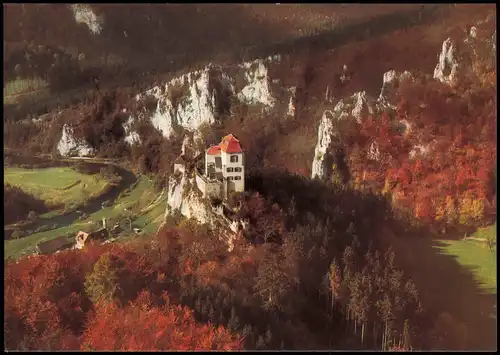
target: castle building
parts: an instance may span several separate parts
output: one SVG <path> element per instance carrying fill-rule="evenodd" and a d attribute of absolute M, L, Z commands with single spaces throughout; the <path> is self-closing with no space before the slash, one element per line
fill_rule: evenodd
<path fill-rule="evenodd" d="M 245 182 L 244 153 L 238 140 L 231 134 L 222 138 L 222 141 L 217 145 L 212 146 L 205 150 L 204 159 L 205 157 L 204 167 L 198 166 L 196 173 L 196 184 L 199 190 L 203 193 L 204 197 L 212 197 L 224 200 L 233 192 L 243 192 L 245 189 Z"/>
<path fill-rule="evenodd" d="M 243 192 L 245 189 L 245 184 L 244 153 L 238 140 L 231 134 L 230 134 L 222 138 L 222 141 L 217 145 L 209 147 L 205 152 L 205 176 L 211 179 L 221 180 L 227 184 L 227 194 L 234 191 L 239 192 Z"/>

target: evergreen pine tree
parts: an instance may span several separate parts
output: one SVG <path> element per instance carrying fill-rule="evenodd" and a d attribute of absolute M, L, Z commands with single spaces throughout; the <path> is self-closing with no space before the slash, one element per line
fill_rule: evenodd
<path fill-rule="evenodd" d="M 200 297 L 197 297 L 195 303 L 195 311 L 196 311 L 200 313 L 201 313 L 201 301 Z"/>
<path fill-rule="evenodd" d="M 214 305 L 211 305 L 209 311 L 208 316 L 209 322 L 210 320 L 213 324 L 216 320 L 216 317 L 215 310 L 213 306 Z"/>
<path fill-rule="evenodd" d="M 410 328 L 408 319 L 406 319 L 404 323 L 403 338 L 403 346 L 406 351 L 410 349 Z"/>
<path fill-rule="evenodd" d="M 272 333 L 270 328 L 268 327 L 265 334 L 265 340 L 267 345 L 271 344 L 272 338 Z"/>
<path fill-rule="evenodd" d="M 260 350 L 265 349 L 266 347 L 266 345 L 264 337 L 261 335 L 260 334 L 257 340 L 256 347 L 256 348 Z"/>
<path fill-rule="evenodd" d="M 242 332 L 242 336 L 246 339 L 251 337 L 252 331 L 252 326 L 248 324 L 246 324 L 243 328 Z"/>
<path fill-rule="evenodd" d="M 233 331 L 236 331 L 239 327 L 239 319 L 237 315 L 236 314 L 234 306 L 231 310 L 231 313 L 228 324 L 228 328 Z"/>

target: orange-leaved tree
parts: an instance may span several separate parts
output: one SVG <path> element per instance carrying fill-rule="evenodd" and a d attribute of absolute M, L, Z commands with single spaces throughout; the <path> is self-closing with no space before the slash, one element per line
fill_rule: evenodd
<path fill-rule="evenodd" d="M 242 339 L 224 328 L 211 325 L 199 324 L 195 322 L 193 311 L 188 308 L 176 305 L 172 305 L 166 293 L 161 300 L 152 296 L 147 292 L 143 291 L 134 302 L 123 308 L 111 303 L 99 305 L 90 318 L 83 336 L 82 350 L 129 350 L 133 351 L 162 350 L 237 350 L 242 348 Z"/>

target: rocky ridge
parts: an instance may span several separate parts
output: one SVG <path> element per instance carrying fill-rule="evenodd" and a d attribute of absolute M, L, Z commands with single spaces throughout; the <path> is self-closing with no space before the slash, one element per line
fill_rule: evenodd
<path fill-rule="evenodd" d="M 339 100 L 332 110 L 325 110 L 318 129 L 318 137 L 313 160 L 311 178 L 325 179 L 328 175 L 327 166 L 327 157 L 340 138 L 335 124 L 340 120 L 353 118 L 360 124 L 367 116 L 385 110 L 394 112 L 396 108 L 398 86 L 404 81 L 414 82 L 414 77 L 410 72 L 406 71 L 399 73 L 391 69 L 383 75 L 383 82 L 379 97 L 375 100 L 367 95 L 365 91 L 357 92 L 350 97 Z M 442 43 L 442 49 L 438 56 L 438 62 L 434 70 L 433 78 L 448 85 L 454 85 L 459 79 L 459 71 L 462 67 L 458 60 L 460 57 L 453 40 L 448 38 Z M 419 155 L 425 155 L 431 152 L 431 144 L 418 144 L 411 150 L 410 159 Z M 466 38 L 465 43 L 470 44 L 479 39 L 477 33 L 477 27 L 472 26 Z M 377 160 L 379 157 L 377 144 L 372 143 L 369 148 L 368 155 L 370 159 Z M 399 124 L 407 131 L 411 128 L 407 121 L 403 120 Z M 328 87 L 325 96 L 326 101 L 332 102 Z M 483 40 L 488 42 L 493 40 L 488 38 Z"/>
<path fill-rule="evenodd" d="M 178 76 L 164 84 L 155 86 L 138 95 L 134 98 L 139 104 L 147 99 L 153 100 L 155 107 L 149 111 L 144 107 L 137 113 L 130 112 L 127 121 L 122 124 L 126 134 L 124 139 L 128 144 L 141 143 L 141 136 L 131 128 L 137 119 L 144 119 L 159 131 L 166 138 L 171 137 L 179 127 L 188 132 L 196 132 L 204 124 L 212 125 L 226 115 L 231 115 L 231 102 L 236 101 L 244 105 L 260 106 L 265 110 L 275 109 L 282 96 L 286 97 L 289 104 L 284 115 L 293 116 L 295 112 L 295 87 L 288 89 L 284 88 L 278 93 L 275 86 L 271 86 L 272 81 L 269 75 L 269 65 L 281 62 L 280 56 L 276 55 L 263 59 L 259 59 L 239 65 L 223 67 L 219 65 L 209 64 L 205 68 Z M 65 143 L 60 144 L 64 146 L 75 145 L 77 140 L 72 134 L 72 130 L 65 130 L 64 137 Z M 79 149 L 68 148 L 59 150 L 61 155 L 66 156 L 73 154 L 81 154 Z"/>

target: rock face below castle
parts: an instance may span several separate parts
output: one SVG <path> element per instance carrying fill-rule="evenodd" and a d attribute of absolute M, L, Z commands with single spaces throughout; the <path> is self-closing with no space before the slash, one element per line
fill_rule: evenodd
<path fill-rule="evenodd" d="M 226 241 L 230 250 L 233 248 L 233 241 L 238 236 L 238 231 L 235 227 L 239 221 L 233 221 L 228 218 L 221 212 L 220 208 L 212 206 L 210 199 L 211 195 L 208 191 L 207 183 L 214 182 L 195 169 L 188 169 L 183 157 L 182 161 L 178 159 L 173 176 L 170 177 L 168 182 L 167 205 L 164 218 L 179 213 L 184 217 L 188 219 L 193 219 L 202 224 L 206 224 L 211 228 L 219 230 L 221 238 Z M 184 153 L 192 148 L 189 145 L 191 140 L 185 138 L 182 150 Z M 220 190 L 223 186 L 219 184 L 217 186 Z M 184 168 L 179 168 L 181 164 Z"/>

